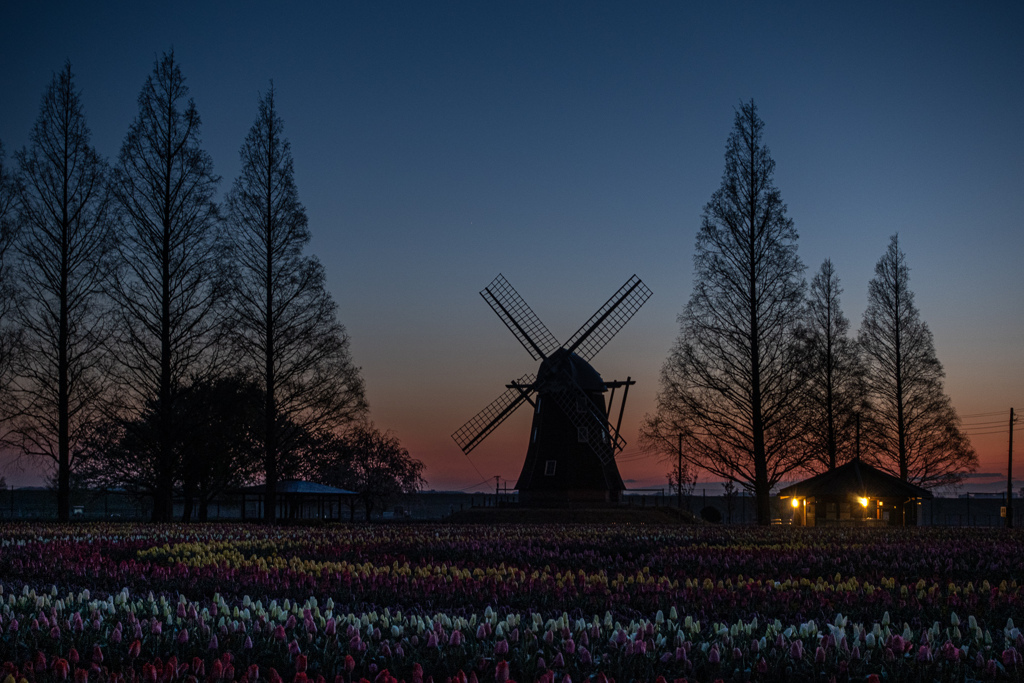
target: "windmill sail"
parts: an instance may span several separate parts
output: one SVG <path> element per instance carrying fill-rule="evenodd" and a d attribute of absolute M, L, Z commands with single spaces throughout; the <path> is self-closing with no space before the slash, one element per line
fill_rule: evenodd
<path fill-rule="evenodd" d="M 568 350 L 589 361 L 607 344 L 652 295 L 651 291 L 635 274 L 575 333 L 565 345 Z"/>
<path fill-rule="evenodd" d="M 511 384 L 515 385 L 508 389 L 455 432 L 451 436 L 464 453 L 468 454 L 488 435 L 515 411 L 527 398 L 535 380 L 535 376 L 528 373 Z"/>
<path fill-rule="evenodd" d="M 560 347 L 556 339 L 548 329 L 505 278 L 500 273 L 480 294 L 535 360 L 542 360 Z"/>
<path fill-rule="evenodd" d="M 626 442 L 617 431 L 597 409 L 586 393 L 576 383 L 570 383 L 562 390 L 554 393 L 555 399 L 561 409 L 578 430 L 578 440 L 589 444 L 596 454 L 602 465 L 608 465 L 625 446 Z"/>

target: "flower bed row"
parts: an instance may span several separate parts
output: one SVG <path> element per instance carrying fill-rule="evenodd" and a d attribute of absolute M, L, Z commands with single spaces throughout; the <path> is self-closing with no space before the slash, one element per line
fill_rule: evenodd
<path fill-rule="evenodd" d="M 1020 585 L 1021 534 L 827 530 L 666 528 L 578 526 L 539 527 L 365 526 L 274 530 L 242 526 L 94 526 L 58 527 L 8 526 L 0 534 L 0 683 L 47 681 L 250 681 L 375 681 L 403 680 L 554 681 L 687 679 L 691 681 L 809 679 L 864 680 L 873 674 L 892 680 L 1023 679 L 1021 621 L 1024 590 Z"/>

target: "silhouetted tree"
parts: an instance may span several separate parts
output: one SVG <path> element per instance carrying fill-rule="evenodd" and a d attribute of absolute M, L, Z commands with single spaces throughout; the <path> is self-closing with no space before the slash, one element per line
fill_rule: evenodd
<path fill-rule="evenodd" d="M 794 331 L 800 315 L 804 286 L 801 275 L 804 268 L 796 253 L 797 234 L 773 180 L 774 162 L 762 141 L 764 125 L 752 101 L 741 105 L 728 141 L 722 183 L 705 207 L 696 244 L 694 290 L 680 319 L 681 334 L 663 368 L 657 413 L 643 426 L 647 438 L 674 443 L 680 433 L 684 439 L 684 458 L 725 479 L 741 481 L 756 493 L 758 523 L 770 524 L 770 490 L 786 473 L 805 464 L 806 456 L 799 447 L 803 429 L 798 412 L 802 379 L 796 365 L 797 347 Z"/>
<path fill-rule="evenodd" d="M 322 483 L 352 490 L 358 493 L 358 501 L 363 505 L 366 521 L 370 520 L 374 511 L 386 507 L 389 501 L 400 495 L 415 493 L 425 484 L 422 475 L 424 464 L 410 455 L 392 432 L 381 432 L 371 423 L 355 426 L 333 444 L 326 444 L 316 465 L 316 479 Z M 354 504 L 349 511 L 354 515 Z"/>
<path fill-rule="evenodd" d="M 265 400 L 262 440 L 266 492 L 265 521 L 276 521 L 276 488 L 280 473 L 280 461 L 300 434 L 337 430 L 360 415 L 366 407 L 359 371 L 352 363 L 347 335 L 335 316 L 335 305 L 325 288 L 323 267 L 316 258 L 302 253 L 310 238 L 305 210 L 297 198 L 290 145 L 283 133 L 283 122 L 276 108 L 274 87 L 259 101 L 259 113 L 241 149 L 242 169 L 226 201 L 235 265 L 232 335 L 245 363 L 259 379 Z"/>
<path fill-rule="evenodd" d="M 211 369 L 224 290 L 221 276 L 225 273 L 217 209 L 213 200 L 218 177 L 214 175 L 211 158 L 200 145 L 200 118 L 172 51 L 161 56 L 138 97 L 139 111 L 125 138 L 114 173 L 113 190 L 123 217 L 120 244 L 123 272 L 114 289 L 122 332 L 118 358 L 124 372 L 124 388 L 137 413 L 144 405 L 155 413 L 155 429 L 151 431 L 156 481 L 153 520 L 169 521 L 172 511 L 172 491 L 181 461 L 174 449 L 171 422 L 176 396 L 185 379 Z"/>
<path fill-rule="evenodd" d="M 90 144 L 90 134 L 69 62 L 48 86 L 27 147 L 16 154 L 20 168 L 19 201 L 18 277 L 23 293 L 18 310 L 19 322 L 25 333 L 25 352 L 21 354 L 15 388 L 20 405 L 15 427 L 22 452 L 50 463 L 56 472 L 59 520 L 70 519 L 70 480 L 78 447 L 101 416 L 101 402 L 107 383 L 106 345 L 110 335 L 106 293 L 111 281 L 115 233 L 107 182 L 107 166 Z"/>
<path fill-rule="evenodd" d="M 807 449 L 813 459 L 810 464 L 815 470 L 832 469 L 854 457 L 858 415 L 863 411 L 863 367 L 855 341 L 849 337 L 849 323 L 840 306 L 841 287 L 831 261 L 826 259 L 811 282 L 805 318 L 798 331 L 802 347 L 801 369 L 807 377 L 806 398 Z"/>
<path fill-rule="evenodd" d="M 13 267 L 14 243 L 17 234 L 16 201 L 18 184 L 14 175 L 7 166 L 4 146 L 0 140 L 0 426 L 0 445 L 5 442 L 8 422 L 14 415 L 12 390 L 13 371 L 17 354 L 21 346 L 22 333 L 16 322 L 14 314 L 18 307 L 20 296 Z"/>
<path fill-rule="evenodd" d="M 876 265 L 875 276 L 869 283 L 868 300 L 859 335 L 866 362 L 866 386 L 871 405 L 870 422 L 871 451 L 865 457 L 903 480 L 923 486 L 948 485 L 962 481 L 966 473 L 977 469 L 977 456 L 966 435 L 961 431 L 959 418 L 943 388 L 944 371 L 936 356 L 932 334 L 920 317 L 909 287 L 909 271 L 905 255 L 899 247 L 897 235 L 893 235 L 886 252 Z"/>
<path fill-rule="evenodd" d="M 262 394 L 254 383 L 237 374 L 214 378 L 204 377 L 179 389 L 171 416 L 161 416 L 152 400 L 141 413 L 106 421 L 95 430 L 81 456 L 77 474 L 85 485 L 97 488 L 122 488 L 133 493 L 157 499 L 166 485 L 161 478 L 157 461 L 161 456 L 158 436 L 164 420 L 169 420 L 172 441 L 169 445 L 182 461 L 171 490 L 182 492 L 184 500 L 182 521 L 191 521 L 197 502 L 199 521 L 206 520 L 208 503 L 229 488 L 249 484 L 256 478 L 261 463 L 255 437 L 260 425 Z"/>
<path fill-rule="evenodd" d="M 178 448 L 182 458 L 182 490 L 184 498 L 182 521 L 191 521 L 194 502 L 198 502 L 198 521 L 207 521 L 209 503 L 231 487 L 250 483 L 257 478 L 262 465 L 258 440 L 263 396 L 258 385 L 240 375 L 199 379 L 180 392 L 175 403 L 175 431 L 179 436 Z"/>

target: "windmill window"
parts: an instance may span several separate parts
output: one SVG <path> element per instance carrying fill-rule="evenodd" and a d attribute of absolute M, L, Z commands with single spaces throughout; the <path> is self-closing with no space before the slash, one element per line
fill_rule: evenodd
<path fill-rule="evenodd" d="M 534 427 L 533 430 L 531 438 L 531 442 L 536 442 L 538 430 L 538 427 Z"/>
<path fill-rule="evenodd" d="M 545 464 L 545 476 L 555 476 L 557 462 L 556 460 L 547 460 Z"/>
<path fill-rule="evenodd" d="M 541 399 L 538 395 L 535 405 L 535 414 L 539 414 L 540 412 Z"/>

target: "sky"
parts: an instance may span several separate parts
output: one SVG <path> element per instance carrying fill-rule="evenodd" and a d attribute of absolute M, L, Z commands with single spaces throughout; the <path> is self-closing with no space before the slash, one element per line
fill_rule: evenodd
<path fill-rule="evenodd" d="M 865 309 L 868 281 L 894 232 L 907 256 L 917 307 L 932 331 L 950 395 L 980 457 L 979 473 L 962 487 L 969 492 L 1005 488 L 1009 409 L 1024 410 L 1024 125 L 1024 4 L 1017 2 L 696 3 L 551 2 L 45 2 L 0 0 L 0 137 L 9 153 L 26 146 L 43 91 L 69 59 L 98 152 L 113 161 L 137 109 L 137 95 L 159 56 L 172 48 L 203 121 L 202 136 L 225 193 L 240 168 L 238 151 L 271 80 L 294 156 L 296 181 L 313 236 L 308 251 L 320 259 L 364 380 L 373 423 L 395 433 L 425 468 L 428 489 L 492 491 L 495 477 L 514 485 L 526 451 L 530 414 L 521 409 L 467 458 L 449 435 L 535 364 L 478 294 L 501 272 L 560 340 L 566 339 L 634 273 L 653 290 L 653 297 L 592 362 L 605 379 L 635 379 L 626 408 L 619 468 L 629 488 L 664 486 L 668 463 L 636 448 L 639 422 L 655 409 L 660 369 L 679 332 L 677 318 L 692 291 L 694 245 L 703 207 L 721 182 L 726 142 L 740 101 L 755 100 L 776 167 L 775 180 L 795 225 L 808 281 L 826 257 L 832 259 L 844 290 L 841 303 L 855 334 Z M 39 483 L 39 472 L 4 463 L 0 473 L 17 486 Z M 1024 480 L 1024 456 L 1018 451 L 1015 478 Z"/>

